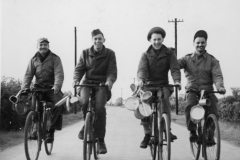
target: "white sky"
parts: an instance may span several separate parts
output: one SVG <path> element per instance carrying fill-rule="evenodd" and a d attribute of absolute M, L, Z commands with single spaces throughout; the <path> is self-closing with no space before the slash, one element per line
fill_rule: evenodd
<path fill-rule="evenodd" d="M 164 43 L 168 47 L 174 47 L 174 24 L 167 21 L 176 18 L 185 20 L 178 24 L 178 58 L 194 51 L 192 43 L 195 32 L 202 29 L 207 31 L 209 36 L 207 50 L 211 54 L 220 61 L 228 96 L 231 92 L 230 87 L 240 87 L 239 61 L 240 59 L 239 47 L 240 37 L 240 1 L 236 0 L 203 0 L 199 1 L 191 0 L 99 0 L 23 0 L 2 0 L 1 43 L 1 76 L 7 76 L 22 80 L 26 70 L 29 61 L 37 51 L 37 39 L 41 37 L 47 37 L 50 42 L 50 50 L 60 56 L 63 64 L 65 76 L 63 91 L 73 91 L 71 86 L 74 67 L 74 27 L 77 26 L 77 42 L 78 58 L 83 49 L 91 47 L 91 31 L 98 28 L 103 32 L 106 39 L 105 46 L 115 51 L 117 59 L 118 73 L 118 78 L 113 88 L 113 100 L 121 96 L 121 88 L 123 88 L 123 98 L 128 98 L 131 94 L 129 86 L 133 81 L 136 76 L 137 68 L 141 54 L 147 49 L 150 44 L 147 40 L 147 34 L 150 29 L 156 26 L 164 28 L 167 34 Z M 184 75 L 182 71 L 182 85 L 185 86 L 186 82 Z M 184 93 L 183 89 L 180 93 Z"/>

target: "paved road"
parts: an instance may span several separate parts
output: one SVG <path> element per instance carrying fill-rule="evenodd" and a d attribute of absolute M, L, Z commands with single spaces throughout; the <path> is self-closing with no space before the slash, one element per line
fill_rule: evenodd
<path fill-rule="evenodd" d="M 108 150 L 108 154 L 100 156 L 100 160 L 151 160 L 149 148 L 145 149 L 141 149 L 139 145 L 144 135 L 142 127 L 139 120 L 135 118 L 133 112 L 128 110 L 124 108 L 107 107 L 107 129 L 106 142 Z M 53 152 L 51 156 L 47 156 L 44 149 L 43 147 L 39 157 L 40 160 L 83 160 L 82 149 L 82 141 L 77 138 L 78 133 L 83 124 L 82 120 L 81 122 L 75 124 L 64 128 L 61 132 L 56 132 L 54 145 Z M 172 160 L 192 160 L 188 139 L 188 133 L 184 127 L 173 123 L 172 126 L 173 130 L 171 131 L 176 134 L 177 134 L 178 138 L 172 145 Z M 15 146 L 0 152 L 0 160 L 24 160 L 25 158 L 23 144 Z M 222 140 L 222 145 L 221 160 L 240 160 L 240 149 L 223 141 Z"/>

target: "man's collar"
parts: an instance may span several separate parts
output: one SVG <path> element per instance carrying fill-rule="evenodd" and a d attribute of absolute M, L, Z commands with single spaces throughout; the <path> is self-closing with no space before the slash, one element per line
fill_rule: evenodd
<path fill-rule="evenodd" d="M 159 54 L 157 55 L 156 51 L 152 46 L 152 45 L 147 49 L 147 53 L 148 53 L 152 56 L 158 58 L 166 56 L 167 54 L 171 52 L 171 51 L 168 50 L 166 46 L 162 44 L 161 48 L 163 48 L 159 50 L 161 50 Z"/>
<path fill-rule="evenodd" d="M 206 51 L 202 54 L 197 54 L 196 51 L 192 54 L 192 57 L 199 56 L 204 56 L 202 57 L 207 58 L 207 51 L 205 50 Z"/>
<path fill-rule="evenodd" d="M 93 56 L 100 54 L 104 51 L 105 47 L 104 44 L 102 48 L 100 51 L 96 51 L 94 48 L 94 47 L 93 45 L 90 49 L 90 53 L 89 54 Z"/>

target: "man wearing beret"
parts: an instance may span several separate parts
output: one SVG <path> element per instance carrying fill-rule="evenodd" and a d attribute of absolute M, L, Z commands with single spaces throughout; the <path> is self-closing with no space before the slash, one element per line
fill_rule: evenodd
<path fill-rule="evenodd" d="M 216 88 L 224 94 L 226 92 L 224 87 L 222 71 L 221 70 L 220 65 L 218 60 L 206 51 L 207 42 L 208 36 L 205 30 L 198 30 L 194 36 L 193 43 L 195 50 L 193 53 L 188 54 L 177 61 L 179 62 L 180 69 L 184 69 L 185 75 L 187 79 L 186 92 L 186 97 L 187 105 L 185 111 L 186 120 L 187 128 L 190 132 L 190 141 L 195 142 L 198 138 L 196 131 L 196 125 L 190 119 L 190 110 L 194 105 L 198 104 L 197 95 L 200 95 L 200 90 L 213 90 L 213 83 L 215 84 Z M 217 99 L 213 92 L 210 96 L 211 105 L 209 108 L 209 112 L 215 114 L 218 118 L 217 103 Z M 214 139 L 210 139 L 211 142 Z"/>
<path fill-rule="evenodd" d="M 142 54 L 139 64 L 137 74 L 138 84 L 141 88 L 145 82 L 147 84 L 169 85 L 168 76 L 169 69 L 175 84 L 181 88 L 181 75 L 180 70 L 175 54 L 168 48 L 163 44 L 162 44 L 166 35 L 165 30 L 159 27 L 154 27 L 148 32 L 147 38 L 151 45 L 147 50 L 147 51 Z M 143 140 L 140 145 L 141 148 L 147 148 L 148 143 L 150 139 L 151 130 L 150 129 L 151 124 L 149 116 L 141 120 L 141 124 L 143 125 L 145 136 Z M 173 88 L 163 87 L 164 94 L 164 98 L 167 103 L 167 113 L 169 117 L 171 123 L 170 105 L 169 98 L 173 91 Z M 149 91 L 157 93 L 159 100 L 161 100 L 161 95 L 162 95 L 161 91 L 157 89 L 144 87 L 143 90 L 145 91 Z M 177 139 L 177 137 L 171 133 L 171 140 Z"/>
<path fill-rule="evenodd" d="M 117 69 L 115 53 L 111 49 L 107 48 L 103 45 L 105 40 L 103 33 L 98 29 L 92 31 L 92 40 L 93 46 L 83 51 L 74 72 L 73 82 L 73 86 L 77 85 L 82 79 L 82 84 L 96 84 L 105 83 L 107 87 L 98 89 L 98 87 L 94 88 L 94 92 L 96 97 L 95 109 L 96 117 L 96 122 L 95 126 L 94 137 L 98 139 L 98 153 L 103 154 L 107 153 L 107 150 L 104 138 L 105 138 L 106 128 L 106 111 L 105 104 L 110 98 L 111 93 L 111 89 L 113 85 L 117 78 Z M 81 87 L 80 94 L 84 101 L 82 106 L 83 108 L 84 119 L 85 119 L 88 103 L 90 90 L 86 87 Z M 84 129 L 84 125 L 78 134 L 79 139 L 83 139 Z"/>
<path fill-rule="evenodd" d="M 22 90 L 30 89 L 30 85 L 33 78 L 35 76 L 36 80 L 35 78 L 34 88 L 53 89 L 53 91 L 46 92 L 45 94 L 47 101 L 52 102 L 54 106 L 59 100 L 61 100 L 63 95 L 61 91 L 62 83 L 63 85 L 64 75 L 63 68 L 60 57 L 50 51 L 49 46 L 49 42 L 47 38 L 40 38 L 37 43 L 37 45 L 38 51 L 30 61 L 26 72 L 24 78 L 22 86 Z M 51 110 L 53 115 L 52 122 L 50 129 L 47 134 L 46 141 L 50 143 L 54 141 L 54 135 L 55 129 L 57 130 L 61 130 L 62 126 L 62 118 L 63 106 L 59 106 L 61 107 L 53 107 Z M 32 139 L 37 139 L 37 135 L 36 132 L 33 132 Z"/>

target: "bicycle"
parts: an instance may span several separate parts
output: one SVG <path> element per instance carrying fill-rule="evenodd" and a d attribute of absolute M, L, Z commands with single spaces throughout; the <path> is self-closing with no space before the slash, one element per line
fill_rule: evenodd
<path fill-rule="evenodd" d="M 54 90 L 50 89 L 38 89 L 34 88 L 31 90 L 26 90 L 21 93 L 23 95 L 31 94 L 32 102 L 32 109 L 34 109 L 35 110 L 29 112 L 26 119 L 25 123 L 24 134 L 24 145 L 25 153 L 27 160 L 31 160 L 32 159 L 37 160 L 39 156 L 39 151 L 40 153 L 41 149 L 42 142 L 44 142 L 45 150 L 47 155 L 51 155 L 53 147 L 53 141 L 52 143 L 48 143 L 45 141 L 47 132 L 50 130 L 51 121 L 52 117 L 53 117 L 50 109 L 51 109 L 47 102 L 44 98 L 44 93 L 51 91 L 51 92 Z"/>
<path fill-rule="evenodd" d="M 90 160 L 91 158 L 92 152 L 93 150 L 94 158 L 96 159 L 100 158 L 99 157 L 98 153 L 97 148 L 98 139 L 93 137 L 94 129 L 94 125 L 96 120 L 95 113 L 95 99 L 94 88 L 100 87 L 102 88 L 106 87 L 105 84 L 83 84 L 79 85 L 75 85 L 75 87 L 89 87 L 90 89 L 89 103 L 88 106 L 84 124 L 84 130 L 83 149 L 83 159 L 86 160 Z"/>
<path fill-rule="evenodd" d="M 170 127 L 170 121 L 165 109 L 166 103 L 164 96 L 163 88 L 166 87 L 175 87 L 176 89 L 176 98 L 177 100 L 178 90 L 179 85 L 154 85 L 150 84 L 152 85 L 143 85 L 146 87 L 151 87 L 155 89 L 156 90 L 161 90 L 162 93 L 160 101 L 157 97 L 157 93 L 156 91 L 153 95 L 152 108 L 153 111 L 151 117 L 150 115 L 151 125 L 151 131 L 152 129 L 151 137 L 149 143 L 150 150 L 152 158 L 154 160 L 156 159 L 156 157 L 160 160 L 170 160 L 171 154 L 171 146 Z M 157 107 L 160 102 L 160 108 Z"/>
<path fill-rule="evenodd" d="M 193 157 L 196 160 L 198 160 L 200 155 L 201 149 L 201 145 L 202 147 L 202 157 L 206 160 L 219 160 L 220 158 L 220 150 L 221 146 L 220 135 L 220 131 L 218 121 L 216 116 L 215 115 L 208 112 L 208 107 L 209 109 L 210 104 L 209 102 L 201 104 L 200 102 L 199 104 L 204 110 L 204 114 L 202 119 L 198 120 L 197 126 L 197 130 L 198 140 L 194 142 L 190 142 L 190 145 Z M 209 99 L 209 93 L 222 93 L 219 91 L 203 91 L 205 90 L 201 91 L 201 97 L 198 96 L 199 101 L 199 103 L 201 99 L 205 99 L 206 102 L 208 97 Z M 209 137 L 214 139 L 211 143 L 208 143 Z"/>

